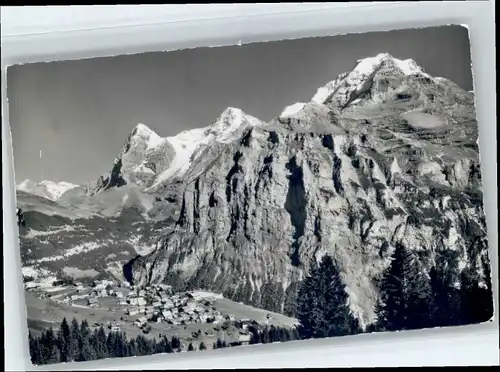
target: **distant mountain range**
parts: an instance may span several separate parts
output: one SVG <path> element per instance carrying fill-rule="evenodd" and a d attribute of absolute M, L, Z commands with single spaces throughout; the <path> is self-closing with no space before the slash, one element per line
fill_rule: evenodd
<path fill-rule="evenodd" d="M 412 60 L 398 60 L 387 53 L 357 61 L 354 68 L 322 86 L 310 101 L 291 105 L 272 121 L 265 123 L 235 108 L 228 108 L 211 125 L 163 138 L 143 124 L 137 125 L 130 134 L 109 172 L 88 187 L 45 181 L 38 185 L 27 180 L 18 186 L 18 203 L 28 223 L 21 227 L 21 253 L 25 267 L 56 272 L 65 267 L 97 270 L 103 275 L 124 276 L 138 284 L 166 282 L 178 289 L 200 288 L 222 293 L 229 298 L 279 312 L 286 312 L 293 305 L 297 286 L 310 259 L 329 252 L 338 263 L 349 294 L 351 309 L 364 326 L 372 322 L 374 304 L 378 296 L 376 280 L 388 265 L 396 242 L 402 243 L 414 251 L 424 272 L 433 266 L 436 253 L 452 249 L 460 253 L 460 269 L 473 268 L 482 276 L 481 258 L 487 255 L 487 246 L 473 93 L 465 91 L 449 80 L 430 76 Z"/>

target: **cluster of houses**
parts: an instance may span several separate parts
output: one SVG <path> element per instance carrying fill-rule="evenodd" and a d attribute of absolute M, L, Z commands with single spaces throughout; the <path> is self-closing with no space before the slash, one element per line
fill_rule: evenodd
<path fill-rule="evenodd" d="M 124 318 L 119 321 L 107 324 L 107 328 L 112 332 L 122 332 L 123 321 L 131 317 L 134 321 L 134 325 L 141 329 L 146 333 L 151 329 L 150 323 L 165 323 L 173 325 L 185 325 L 195 323 L 215 325 L 206 329 L 205 336 L 216 337 L 215 332 L 226 331 L 231 324 L 236 330 L 232 337 L 232 342 L 243 344 L 249 343 L 251 338 L 248 328 L 259 324 L 253 320 L 236 320 L 234 316 L 222 314 L 212 306 L 217 295 L 200 295 L 194 292 L 189 292 L 178 294 L 172 293 L 170 286 L 161 284 L 144 288 L 132 286 L 127 283 L 120 283 L 107 280 L 96 280 L 89 286 L 77 281 L 73 283 L 71 291 L 64 295 L 53 295 L 48 292 L 42 291 L 38 294 L 44 297 L 49 296 L 55 301 L 73 305 L 77 301 L 91 307 L 100 307 L 100 300 L 111 301 L 115 309 L 124 312 Z M 26 283 L 30 290 L 41 287 L 33 281 Z M 197 339 L 202 334 L 192 334 L 193 338 Z M 269 314 L 267 318 L 267 324 L 272 318 Z M 100 327 L 101 324 L 94 323 L 94 327 Z M 114 297 L 117 302 L 112 302 Z M 59 286 L 57 282 L 54 286 Z"/>
<path fill-rule="evenodd" d="M 164 322 L 174 325 L 183 325 L 191 323 L 211 323 L 216 324 L 226 320 L 234 321 L 234 317 L 230 316 L 225 316 L 211 307 L 212 299 L 203 298 L 199 299 L 189 293 L 177 294 L 173 295 L 154 287 L 146 289 L 142 289 L 122 300 L 118 304 L 123 306 L 128 305 L 125 310 L 125 313 L 130 316 L 141 316 L 134 322 L 138 327 L 142 328 L 149 322 L 154 322 L 159 323 Z"/>
<path fill-rule="evenodd" d="M 86 300 L 87 305 L 90 307 L 99 307 L 99 298 L 111 297 L 124 298 L 123 292 L 113 289 L 118 285 L 114 282 L 106 280 L 101 281 L 95 281 L 91 287 L 85 286 L 79 282 L 74 282 L 74 289 L 76 293 L 72 293 L 71 295 L 65 296 L 62 302 L 72 305 L 75 301 L 80 300 Z"/>

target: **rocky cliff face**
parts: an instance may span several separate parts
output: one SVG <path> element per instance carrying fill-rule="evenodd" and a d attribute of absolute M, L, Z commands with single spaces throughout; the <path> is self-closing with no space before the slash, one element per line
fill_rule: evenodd
<path fill-rule="evenodd" d="M 200 288 L 222 293 L 229 298 L 280 312 L 289 312 L 294 306 L 297 285 L 306 272 L 309 260 L 327 252 L 335 258 L 347 287 L 351 309 L 364 326 L 374 321 L 373 307 L 378 295 L 377 282 L 397 242 L 403 243 L 414 251 L 424 272 L 433 266 L 436 252 L 454 250 L 460 258 L 460 269 L 470 267 L 482 273 L 481 261 L 487 254 L 487 247 L 473 94 L 465 91 L 448 80 L 429 76 L 413 60 L 399 61 L 386 53 L 357 62 L 355 67 L 319 89 L 310 102 L 292 104 L 270 123 L 263 123 L 237 109 L 229 108 L 210 126 L 162 139 L 144 126 L 138 126 L 131 134 L 110 173 L 100 179 L 83 202 L 65 202 L 66 211 L 77 204 L 92 211 L 93 216 L 78 216 L 91 222 L 106 216 L 106 231 L 115 245 L 127 242 L 129 257 L 140 254 L 125 266 L 125 276 L 136 284 L 166 282 L 178 289 Z"/>
<path fill-rule="evenodd" d="M 401 242 L 415 251 L 424 270 L 432 266 L 435 252 L 441 250 L 459 251 L 462 269 L 468 265 L 481 271 L 480 258 L 487 252 L 473 96 L 447 80 L 432 78 L 412 61 L 400 61 L 386 54 L 358 62 L 354 69 L 322 87 L 309 103 L 293 105 L 269 124 L 249 128 L 235 140 L 206 146 L 177 184 L 163 183 L 165 190 L 157 190 L 162 205 L 171 202 L 176 223 L 161 235 L 159 249 L 132 262 L 133 282 L 144 284 L 166 281 L 175 286 L 201 287 L 223 293 L 229 297 L 278 311 L 285 311 L 294 301 L 293 296 L 310 258 L 328 252 L 336 259 L 348 288 L 351 308 L 365 325 L 373 321 L 373 306 L 377 296 L 376 279 L 387 266 L 395 243 Z"/>

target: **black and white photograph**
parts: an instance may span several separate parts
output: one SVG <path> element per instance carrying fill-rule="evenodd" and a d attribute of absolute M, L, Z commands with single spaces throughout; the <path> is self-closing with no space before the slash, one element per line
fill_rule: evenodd
<path fill-rule="evenodd" d="M 31 360 L 35 365 L 170 353 L 207 352 L 218 349 L 372 333 L 458 326 L 489 322 L 493 317 L 493 298 L 481 175 L 473 77 L 468 28 L 458 25 L 330 36 L 9 66 L 6 75 L 16 186 L 17 217 Z"/>

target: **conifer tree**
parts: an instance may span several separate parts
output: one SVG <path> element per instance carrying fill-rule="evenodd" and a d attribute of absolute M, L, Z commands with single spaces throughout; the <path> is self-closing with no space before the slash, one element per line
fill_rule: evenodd
<path fill-rule="evenodd" d="M 270 343 L 272 343 L 278 341 L 279 341 L 279 337 L 277 328 L 273 325 L 272 324 L 269 328 L 269 335 Z"/>
<path fill-rule="evenodd" d="M 155 349 L 156 350 L 158 346 L 158 342 L 157 342 L 156 338 L 152 338 L 154 339 L 151 341 L 150 351 L 150 354 L 154 354 L 156 353 Z"/>
<path fill-rule="evenodd" d="M 217 346 L 214 348 L 218 349 L 223 347 L 223 343 L 221 339 L 219 338 L 218 338 L 215 344 Z"/>
<path fill-rule="evenodd" d="M 136 342 L 133 338 L 132 340 L 130 340 L 127 346 L 128 348 L 128 355 L 132 356 L 136 356 L 140 355 L 138 353 Z"/>
<path fill-rule="evenodd" d="M 33 337 L 31 333 L 31 331 L 29 331 L 29 341 L 30 355 L 32 363 L 36 365 L 41 364 L 41 352 L 40 341 L 38 337 Z"/>
<path fill-rule="evenodd" d="M 165 349 L 167 353 L 172 353 L 173 351 L 173 349 L 171 345 L 171 343 L 166 337 L 164 338 L 165 342 Z"/>
<path fill-rule="evenodd" d="M 315 261 L 311 262 L 309 275 L 302 283 L 299 290 L 297 312 L 297 316 L 300 323 L 299 330 L 303 338 L 331 337 L 357 333 L 360 331 L 358 321 L 352 314 L 348 305 L 348 296 L 339 273 L 332 259 L 329 255 L 325 255 L 318 266 Z"/>
<path fill-rule="evenodd" d="M 461 273 L 461 296 L 462 307 L 461 312 L 464 324 L 473 324 L 488 321 L 493 315 L 492 293 L 487 284 L 482 283 L 476 270 L 467 266 Z M 488 277 L 486 281 L 490 281 Z"/>
<path fill-rule="evenodd" d="M 449 326 L 461 324 L 461 314 L 460 310 L 461 306 L 460 295 L 460 291 L 456 286 L 460 279 L 457 254 L 453 251 L 436 252 L 436 261 L 435 266 L 430 269 L 430 283 L 432 292 L 431 321 L 432 326 Z"/>
<path fill-rule="evenodd" d="M 264 344 L 270 343 L 271 341 L 269 330 L 267 326 L 262 330 L 261 335 L 261 343 Z"/>
<path fill-rule="evenodd" d="M 60 352 L 60 356 L 61 362 L 68 362 L 70 359 L 70 353 L 71 333 L 70 328 L 66 318 L 63 318 L 58 333 L 58 341 Z"/>
<path fill-rule="evenodd" d="M 430 280 L 425 270 L 416 263 L 412 267 L 413 271 L 411 274 L 413 279 L 410 283 L 410 290 L 408 310 L 408 320 L 407 329 L 421 329 L 432 326 L 431 315 L 432 292 L 430 284 Z"/>
<path fill-rule="evenodd" d="M 281 327 L 279 328 L 280 334 L 280 341 L 284 342 L 289 341 L 291 340 L 289 336 L 289 330 L 285 328 L 281 328 Z"/>
<path fill-rule="evenodd" d="M 53 345 L 50 350 L 50 352 L 46 362 L 48 364 L 54 364 L 59 363 L 61 362 L 60 357 L 60 352 L 56 345 Z"/>
<path fill-rule="evenodd" d="M 249 328 L 249 331 L 251 336 L 249 344 L 257 344 L 261 343 L 261 339 L 259 330 L 255 327 L 253 327 L 253 326 Z"/>
<path fill-rule="evenodd" d="M 106 346 L 108 350 L 109 356 L 113 358 L 117 356 L 116 353 L 116 337 L 115 333 L 111 332 L 109 333 L 108 333 L 106 341 Z"/>
<path fill-rule="evenodd" d="M 80 328 L 79 353 L 77 361 L 86 361 L 95 360 L 96 358 L 94 350 L 91 345 L 90 340 L 91 332 L 87 321 L 83 320 L 81 323 Z"/>
<path fill-rule="evenodd" d="M 104 329 L 102 326 L 97 329 L 94 332 L 91 338 L 91 344 L 93 348 L 95 351 L 96 358 L 99 359 L 106 358 L 108 355 L 107 347 L 106 342 L 106 334 Z"/>
<path fill-rule="evenodd" d="M 41 339 L 41 355 L 43 363 L 48 364 L 52 364 L 57 357 L 55 354 L 54 356 L 55 350 L 54 348 L 56 339 L 52 327 L 43 332 Z"/>
<path fill-rule="evenodd" d="M 418 266 L 411 252 L 403 244 L 398 243 L 392 257 L 392 262 L 385 272 L 382 280 L 380 289 L 381 297 L 376 309 L 377 318 L 378 320 L 376 329 L 391 331 L 409 329 L 418 329 L 427 327 L 431 325 L 430 317 L 431 289 L 429 281 L 426 274 Z"/>
<path fill-rule="evenodd" d="M 80 353 L 80 327 L 77 320 L 73 317 L 70 328 L 70 340 L 68 350 L 69 354 L 67 359 L 69 360 L 67 361 L 77 361 Z"/>
<path fill-rule="evenodd" d="M 180 347 L 181 349 L 181 344 L 179 338 L 176 336 L 172 336 L 171 342 L 171 346 L 174 351 L 179 351 Z"/>

